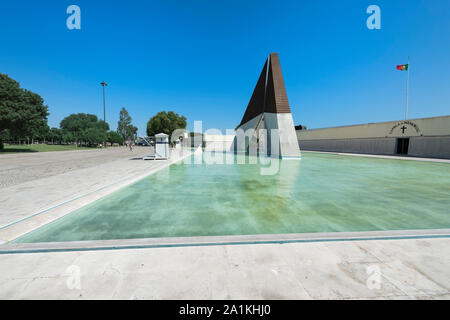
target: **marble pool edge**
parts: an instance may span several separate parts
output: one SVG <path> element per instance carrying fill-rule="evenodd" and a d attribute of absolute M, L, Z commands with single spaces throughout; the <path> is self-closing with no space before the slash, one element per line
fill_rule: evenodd
<path fill-rule="evenodd" d="M 35 253 L 81 251 L 119 250 L 155 248 L 206 246 L 237 245 L 262 244 L 282 244 L 308 242 L 326 242 L 349 241 L 422 239 L 439 238 L 450 238 L 450 229 L 422 229 L 418 230 L 367 231 L 361 232 L 338 232 L 316 233 L 282 234 L 244 235 L 220 236 L 178 237 L 135 239 L 101 240 L 66 242 L 32 243 L 18 244 L 6 244 L 0 245 L 0 254 Z"/>

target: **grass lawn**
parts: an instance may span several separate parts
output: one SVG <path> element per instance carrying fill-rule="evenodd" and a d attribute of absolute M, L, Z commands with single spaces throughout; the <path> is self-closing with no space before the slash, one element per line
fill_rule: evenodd
<path fill-rule="evenodd" d="M 3 150 L 0 150 L 0 154 L 23 153 L 45 152 L 60 151 L 83 150 L 91 150 L 96 148 L 81 147 L 77 147 L 74 145 L 54 145 L 38 144 L 36 145 L 5 145 Z"/>

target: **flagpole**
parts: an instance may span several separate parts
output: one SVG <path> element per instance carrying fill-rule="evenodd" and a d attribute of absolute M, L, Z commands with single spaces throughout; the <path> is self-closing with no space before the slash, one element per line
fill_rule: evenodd
<path fill-rule="evenodd" d="M 408 100 L 409 82 L 410 58 L 408 55 L 408 63 L 407 74 L 407 78 L 406 95 L 406 103 L 405 120 L 409 119 L 408 118 Z"/>

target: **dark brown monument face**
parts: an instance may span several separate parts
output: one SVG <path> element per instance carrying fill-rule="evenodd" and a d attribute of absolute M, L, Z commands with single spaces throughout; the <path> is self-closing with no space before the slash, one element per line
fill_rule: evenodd
<path fill-rule="evenodd" d="M 243 118 L 238 128 L 262 113 L 291 113 L 281 69 L 279 58 L 277 53 L 271 53 L 267 60 L 262 71 Z"/>

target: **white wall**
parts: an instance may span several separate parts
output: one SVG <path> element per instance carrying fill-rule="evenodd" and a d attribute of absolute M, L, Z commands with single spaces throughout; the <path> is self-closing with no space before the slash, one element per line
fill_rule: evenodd
<path fill-rule="evenodd" d="M 230 150 L 234 140 L 235 136 L 236 135 L 212 135 L 207 134 L 203 135 L 204 147 L 211 151 L 228 151 Z"/>
<path fill-rule="evenodd" d="M 427 118 L 417 119 L 413 119 L 405 121 L 396 121 L 347 126 L 297 131 L 297 138 L 300 140 L 337 139 L 372 138 L 391 138 L 404 137 L 427 136 L 446 136 L 450 135 L 450 116 L 445 116 L 441 117 Z M 405 127 L 405 133 L 401 128 Z"/>
<path fill-rule="evenodd" d="M 270 135 L 272 129 L 278 129 L 279 141 L 280 147 L 279 145 L 280 154 L 273 148 L 271 149 L 272 155 L 279 155 L 282 157 L 299 157 L 301 156 L 297 138 L 296 135 L 292 114 L 288 113 L 264 113 L 264 117 L 265 127 L 268 131 L 268 135 Z M 270 136 L 267 141 L 271 141 Z"/>
<path fill-rule="evenodd" d="M 302 150 L 318 151 L 339 152 L 392 155 L 396 154 L 397 138 L 410 138 L 409 144 L 408 155 L 422 157 L 443 158 L 450 159 L 450 116 L 432 118 L 414 119 L 406 121 L 397 121 L 331 128 L 300 131 L 297 131 L 298 142 Z"/>

